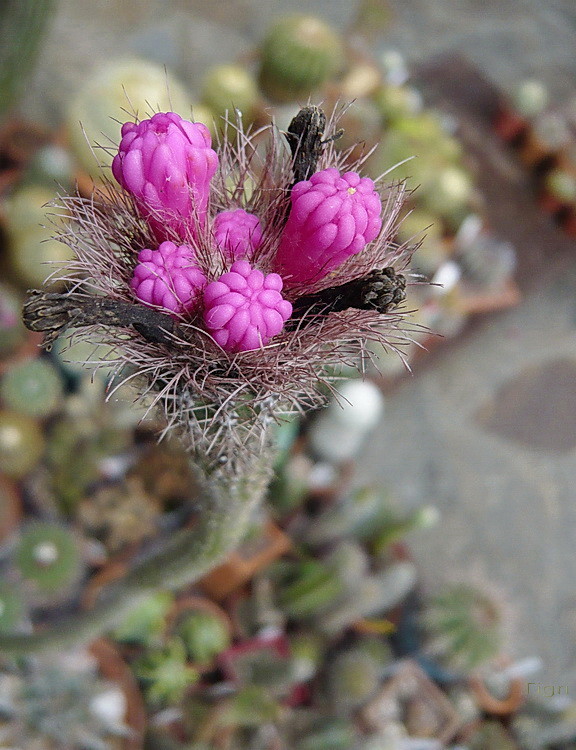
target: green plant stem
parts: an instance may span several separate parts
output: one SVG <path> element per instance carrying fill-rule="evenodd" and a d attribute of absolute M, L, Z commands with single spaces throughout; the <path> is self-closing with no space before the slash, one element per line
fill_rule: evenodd
<path fill-rule="evenodd" d="M 252 513 L 262 498 L 270 477 L 272 460 L 268 451 L 264 450 L 238 472 L 226 466 L 201 477 L 199 499 L 201 510 L 197 523 L 191 528 L 179 532 L 157 553 L 136 565 L 107 594 L 92 610 L 77 613 L 55 627 L 30 634 L 0 634 L 0 652 L 16 655 L 26 655 L 85 644 L 117 625 L 133 609 L 160 587 L 176 589 L 195 581 L 225 559 L 241 540 L 247 529 Z"/>

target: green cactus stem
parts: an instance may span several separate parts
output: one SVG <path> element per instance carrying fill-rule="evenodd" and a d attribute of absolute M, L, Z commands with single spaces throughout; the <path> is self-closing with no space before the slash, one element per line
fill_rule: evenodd
<path fill-rule="evenodd" d="M 55 5 L 55 0 L 4 0 L 0 5 L 0 123 L 4 120 L 9 109 L 20 92 L 28 74 L 33 66 L 48 20 Z"/>
<path fill-rule="evenodd" d="M 197 523 L 191 528 L 175 533 L 166 546 L 132 568 L 92 610 L 75 613 L 57 626 L 27 635 L 20 634 L 0 635 L 0 652 L 15 654 L 28 654 L 68 647 L 75 644 L 86 643 L 120 623 L 132 610 L 160 588 L 174 590 L 197 580 L 225 559 L 238 545 L 245 533 L 255 508 L 261 500 L 270 477 L 273 460 L 260 435 L 255 435 L 256 446 L 246 443 L 242 469 L 232 473 L 229 467 L 223 466 L 204 471 L 200 465 L 195 465 L 198 484 L 197 502 L 200 510 Z"/>

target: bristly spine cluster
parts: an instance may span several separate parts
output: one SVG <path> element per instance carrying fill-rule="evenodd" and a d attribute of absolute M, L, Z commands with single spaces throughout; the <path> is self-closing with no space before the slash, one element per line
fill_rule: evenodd
<path fill-rule="evenodd" d="M 177 195 L 179 209 L 170 215 L 162 201 L 148 200 L 138 168 L 169 182 L 171 172 L 158 161 L 160 152 L 144 166 L 133 156 L 132 188 L 117 165 L 114 173 L 122 189 L 108 179 L 89 199 L 78 195 L 61 197 L 58 207 L 68 220 L 60 226 L 58 237 L 75 251 L 75 258 L 58 278 L 64 279 L 68 288 L 60 302 L 59 326 L 78 324 L 77 335 L 89 340 L 96 328 L 106 325 L 106 339 L 116 352 L 118 366 L 145 378 L 148 388 L 165 407 L 171 425 L 185 429 L 192 449 L 214 464 L 227 460 L 267 423 L 283 414 L 321 404 L 332 387 L 331 371 L 340 364 L 359 366 L 371 340 L 397 351 L 408 338 L 398 304 L 404 300 L 404 275 L 412 250 L 393 242 L 403 197 L 402 187 L 374 184 L 383 212 L 375 218 L 376 198 L 359 196 L 373 189 L 358 174 L 363 160 L 344 168 L 349 152 L 337 153 L 329 134 L 335 132 L 335 116 L 328 124 L 319 108 L 306 107 L 296 117 L 285 139 L 273 125 L 249 134 L 239 124 L 235 138 L 224 138 L 218 147 L 216 171 L 209 143 L 195 132 L 189 158 L 203 162 L 201 178 L 186 182 L 187 196 Z M 163 260 L 155 252 L 162 243 L 178 256 L 172 267 L 182 268 L 182 248 L 192 248 L 186 283 L 171 286 L 170 309 L 163 308 L 148 283 L 146 295 L 137 296 L 135 279 L 154 278 L 154 263 Z M 244 306 L 229 269 L 238 262 L 258 271 L 277 296 L 259 307 L 253 294 Z M 205 290 L 222 278 L 230 280 L 229 312 L 224 303 L 210 318 Z M 315 220 L 307 206 L 301 224 L 291 214 L 297 194 L 321 207 Z M 83 320 L 82 304 L 109 308 L 110 319 Z M 309 255 L 305 270 L 289 253 L 299 253 L 299 237 Z M 332 236 L 338 248 L 338 262 L 327 261 Z M 143 122 L 123 129 L 148 138 Z M 231 328 L 217 337 L 208 320 Z M 153 322 L 162 335 L 153 335 L 140 318 Z M 322 258 L 326 268 L 310 273 L 316 258 Z M 303 181 L 325 170 L 326 175 L 303 186 Z M 198 203 L 203 179 L 210 189 Z M 330 224 L 337 213 L 342 221 L 333 231 Z M 194 305 L 181 298 L 189 287 Z M 140 259 L 150 265 L 135 274 Z M 312 137 L 306 123 L 312 123 L 318 132 Z M 168 113 L 163 117 L 172 126 L 176 120 Z M 269 137 L 265 152 L 260 148 L 265 136 Z M 242 338 L 238 332 L 242 325 L 249 332 Z M 319 197 L 315 185 L 328 192 Z M 222 227 L 231 226 L 223 240 Z"/>

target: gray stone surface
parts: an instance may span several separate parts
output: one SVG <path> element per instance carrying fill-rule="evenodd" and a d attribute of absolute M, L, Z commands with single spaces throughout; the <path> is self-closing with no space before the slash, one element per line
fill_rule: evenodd
<path fill-rule="evenodd" d="M 573 262 L 559 269 L 515 310 L 488 319 L 460 345 L 446 350 L 416 377 L 408 380 L 389 398 L 384 423 L 367 448 L 360 470 L 362 477 L 392 485 L 400 502 L 409 508 L 432 502 L 442 511 L 442 524 L 412 541 L 426 589 L 435 589 L 442 581 L 477 577 L 502 590 L 515 616 L 513 652 L 519 655 L 538 654 L 546 661 L 545 674 L 537 677 L 552 684 L 571 684 L 576 670 L 576 502 L 576 455 L 574 450 L 537 450 L 513 439 L 514 424 L 507 438 L 478 418 L 478 411 L 496 404 L 504 385 L 521 377 L 522 373 L 557 359 L 576 361 L 575 298 L 576 269 Z M 203 0 L 107 0 L 61 0 L 55 21 L 46 40 L 37 71 L 23 103 L 23 113 L 53 125 L 59 121 L 63 104 L 97 63 L 121 52 L 139 52 L 171 67 L 193 88 L 208 65 L 233 59 L 256 41 L 273 18 L 295 10 L 317 13 L 343 29 L 359 4 L 348 0 L 242 0 L 208 3 Z M 389 0 L 394 22 L 378 48 L 396 47 L 416 61 L 445 50 L 461 51 L 505 90 L 525 76 L 542 76 L 558 101 L 574 93 L 576 8 L 573 0 Z"/>

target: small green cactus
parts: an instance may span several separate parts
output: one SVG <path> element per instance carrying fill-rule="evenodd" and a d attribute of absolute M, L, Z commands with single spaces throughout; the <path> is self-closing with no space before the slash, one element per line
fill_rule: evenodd
<path fill-rule="evenodd" d="M 353 723 L 347 720 L 333 717 L 334 718 L 325 719 L 318 721 L 305 736 L 297 741 L 294 746 L 296 750 L 349 750 L 355 747 L 359 738 L 359 734 Z"/>
<path fill-rule="evenodd" d="M 241 114 L 244 126 L 249 125 L 254 119 L 259 98 L 258 90 L 256 82 L 250 73 L 238 65 L 220 65 L 209 70 L 203 82 L 201 96 L 201 103 L 210 109 L 214 114 L 218 130 L 223 128 L 223 118 L 227 118 L 231 123 L 235 125 L 235 113 L 237 109 Z"/>
<path fill-rule="evenodd" d="M 338 653 L 328 668 L 326 677 L 327 691 L 334 710 L 338 715 L 345 715 L 349 714 L 367 702 L 376 691 L 380 683 L 381 665 L 365 651 L 357 648 L 352 648 Z"/>
<path fill-rule="evenodd" d="M 230 645 L 230 632 L 221 618 L 210 612 L 198 610 L 187 614 L 178 625 L 177 632 L 186 646 L 187 651 L 192 661 L 202 663 L 210 662 Z"/>
<path fill-rule="evenodd" d="M 41 418 L 53 414 L 61 404 L 63 389 L 62 381 L 55 367 L 45 358 L 38 358 L 31 360 L 26 360 L 13 365 L 6 372 L 0 382 L 0 396 L 6 407 L 15 411 L 32 417 Z"/>
<path fill-rule="evenodd" d="M 261 88 L 270 99 L 281 102 L 295 101 L 306 97 L 342 68 L 343 62 L 343 45 L 339 35 L 319 18 L 305 15 L 294 15 L 280 20 L 268 33 L 261 46 L 261 57 L 259 79 Z"/>
<path fill-rule="evenodd" d="M 285 585 L 281 585 L 278 597 L 278 603 L 283 612 L 290 617 L 297 619 L 303 619 L 311 617 L 323 611 L 337 600 L 343 591 L 344 585 L 338 575 L 321 561 L 311 560 L 293 565 L 289 579 Z"/>
<path fill-rule="evenodd" d="M 14 562 L 23 578 L 33 583 L 40 592 L 53 593 L 66 589 L 79 578 L 82 571 L 82 563 L 77 541 L 68 529 L 55 523 L 43 522 L 34 522 L 24 529 L 14 551 Z"/>
<path fill-rule="evenodd" d="M 54 230 L 50 226 L 46 205 L 55 198 L 54 192 L 44 187 L 36 185 L 27 185 L 18 189 L 6 203 L 5 216 L 5 226 L 8 242 L 8 251 L 11 269 L 18 282 L 25 288 L 42 286 L 49 275 L 58 269 L 58 264 L 70 261 L 73 255 L 71 249 L 63 243 L 53 238 Z"/>
<path fill-rule="evenodd" d="M 21 594 L 17 591 L 16 587 L 4 581 L 0 581 L 0 633 L 12 632 L 21 622 L 24 616 L 25 608 Z"/>
<path fill-rule="evenodd" d="M 430 652 L 441 655 L 452 667 L 464 670 L 472 670 L 496 657 L 502 648 L 504 616 L 502 607 L 494 596 L 467 584 L 458 584 L 447 587 L 445 591 L 428 601 L 421 619 L 431 638 L 429 645 Z"/>
<path fill-rule="evenodd" d="M 147 697 L 151 703 L 168 705 L 180 702 L 184 696 L 188 688 L 196 683 L 200 677 L 197 670 L 186 663 L 186 647 L 180 638 L 173 637 L 165 646 L 148 649 L 134 664 L 134 669 L 137 677 L 145 683 Z"/>
<path fill-rule="evenodd" d="M 166 591 L 160 591 L 152 595 L 130 613 L 114 631 L 113 634 L 115 639 L 122 642 L 152 645 L 159 643 L 166 626 L 166 616 L 173 602 L 173 595 Z"/>
<path fill-rule="evenodd" d="M 38 423 L 30 417 L 8 410 L 1 410 L 0 415 L 0 471 L 15 479 L 20 479 L 30 471 L 38 462 L 43 454 L 45 445 L 42 431 Z"/>

